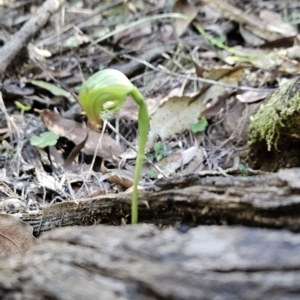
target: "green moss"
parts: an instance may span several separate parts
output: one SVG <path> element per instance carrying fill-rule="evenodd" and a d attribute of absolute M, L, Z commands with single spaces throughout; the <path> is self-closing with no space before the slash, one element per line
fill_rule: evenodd
<path fill-rule="evenodd" d="M 283 132 L 288 131 L 288 128 L 292 126 L 293 118 L 291 118 L 292 115 L 300 111 L 300 84 L 299 77 L 290 81 L 281 87 L 275 92 L 271 96 L 266 104 L 262 104 L 257 113 L 252 117 L 249 129 L 249 138 L 250 144 L 263 140 L 266 140 L 268 151 L 271 151 L 272 145 L 277 149 L 278 140 Z"/>

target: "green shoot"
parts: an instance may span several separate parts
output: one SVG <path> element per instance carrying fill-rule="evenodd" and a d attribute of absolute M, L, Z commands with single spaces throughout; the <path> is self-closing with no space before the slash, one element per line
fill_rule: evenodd
<path fill-rule="evenodd" d="M 193 124 L 190 124 L 190 129 L 193 133 L 197 133 L 204 132 L 208 125 L 208 123 L 206 119 L 206 118 L 203 117 L 199 119 L 197 123 Z"/>
<path fill-rule="evenodd" d="M 29 106 L 25 105 L 18 101 L 16 101 L 14 102 L 17 108 L 20 109 L 21 113 L 22 117 L 23 116 L 25 111 L 29 111 L 31 108 L 31 106 Z"/>
<path fill-rule="evenodd" d="M 139 91 L 129 80 L 124 74 L 119 71 L 112 69 L 106 69 L 93 74 L 83 85 L 79 95 L 80 103 L 88 118 L 90 123 L 95 126 L 101 123 L 100 113 L 104 111 L 115 111 L 121 108 L 128 94 L 132 97 L 139 107 L 138 119 L 139 135 L 138 149 L 136 161 L 132 199 L 131 212 L 131 220 L 132 224 L 136 224 L 138 221 L 138 184 L 144 157 L 144 153 L 149 129 L 149 117 L 147 107 L 143 97 Z"/>

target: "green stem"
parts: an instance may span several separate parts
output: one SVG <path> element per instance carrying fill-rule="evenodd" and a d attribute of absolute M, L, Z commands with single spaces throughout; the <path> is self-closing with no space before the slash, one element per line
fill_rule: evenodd
<path fill-rule="evenodd" d="M 145 147 L 146 145 L 149 128 L 149 116 L 146 104 L 142 95 L 137 89 L 133 89 L 130 94 L 133 98 L 139 107 L 138 120 L 138 128 L 139 134 L 138 149 L 137 153 L 135 170 L 134 177 L 134 181 L 132 199 L 132 204 L 131 208 L 132 212 L 131 223 L 136 225 L 138 221 L 138 185 L 139 181 L 144 158 Z"/>
<path fill-rule="evenodd" d="M 142 95 L 138 90 L 129 80 L 124 74 L 119 71 L 112 69 L 106 69 L 98 72 L 91 76 L 82 86 L 79 97 L 82 106 L 86 113 L 91 124 L 96 125 L 101 123 L 100 112 L 104 110 L 112 111 L 117 110 L 122 106 L 128 94 L 130 94 L 138 105 L 139 106 L 138 121 L 139 134 L 138 139 L 138 150 L 136 160 L 132 199 L 132 224 L 136 224 L 138 221 L 138 187 L 144 156 L 145 149 L 149 127 L 149 117 L 146 104 Z"/>

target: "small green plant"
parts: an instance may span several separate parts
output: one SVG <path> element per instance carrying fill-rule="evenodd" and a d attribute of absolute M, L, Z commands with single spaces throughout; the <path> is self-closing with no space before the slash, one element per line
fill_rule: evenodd
<path fill-rule="evenodd" d="M 79 94 L 80 103 L 88 118 L 90 123 L 93 125 L 99 125 L 101 122 L 100 113 L 104 111 L 115 111 L 121 108 L 128 94 L 132 97 L 139 107 L 138 119 L 139 135 L 138 149 L 136 161 L 132 199 L 131 213 L 131 220 L 132 224 L 136 224 L 138 221 L 138 184 L 142 167 L 146 142 L 149 129 L 149 117 L 147 107 L 143 97 L 139 91 L 129 80 L 124 74 L 117 70 L 111 69 L 105 69 L 94 74 L 84 83 Z"/>
<path fill-rule="evenodd" d="M 14 157 L 14 153 L 12 147 L 6 140 L 2 140 L 1 146 L 0 149 L 3 150 L 3 151 L 6 155 L 8 159 L 12 159 Z"/>
<path fill-rule="evenodd" d="M 41 148 L 44 148 L 48 146 L 52 146 L 56 145 L 59 135 L 49 131 L 47 131 L 42 133 L 38 136 L 32 136 L 30 139 L 30 143 L 34 146 Z"/>
<path fill-rule="evenodd" d="M 154 153 L 152 154 L 147 155 L 148 160 L 150 160 L 152 162 L 158 162 L 162 160 L 163 158 L 167 156 L 169 151 L 168 150 L 166 147 L 159 142 L 155 142 L 153 146 Z M 154 175 L 154 172 L 153 174 L 148 172 L 146 173 L 149 175 Z"/>
<path fill-rule="evenodd" d="M 200 118 L 197 123 L 193 124 L 190 124 L 190 130 L 194 133 L 204 132 L 208 125 L 208 123 L 206 119 L 206 118 L 202 117 L 204 118 Z"/>
<path fill-rule="evenodd" d="M 23 116 L 25 111 L 29 111 L 31 108 L 31 106 L 25 105 L 18 101 L 16 101 L 14 102 L 17 108 L 20 109 L 21 113 L 22 117 Z"/>
<path fill-rule="evenodd" d="M 153 170 L 149 169 L 151 170 L 147 170 L 146 175 L 147 173 L 147 176 L 154 178 L 158 178 L 159 173 L 157 171 Z"/>
<path fill-rule="evenodd" d="M 155 159 L 157 162 L 163 159 L 161 158 L 164 158 L 165 154 L 164 148 L 162 144 L 160 143 L 154 143 L 153 150 L 154 148 L 155 155 Z"/>

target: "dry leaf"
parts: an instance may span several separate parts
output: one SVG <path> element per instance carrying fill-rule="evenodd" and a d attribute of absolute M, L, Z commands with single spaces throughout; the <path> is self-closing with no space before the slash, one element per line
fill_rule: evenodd
<path fill-rule="evenodd" d="M 88 129 L 86 135 L 86 136 L 83 141 L 74 147 L 71 152 L 68 156 L 64 163 L 64 168 L 66 169 L 71 168 L 72 170 L 72 164 L 75 160 L 77 156 L 78 156 L 80 152 L 83 148 L 88 138 Z"/>
<path fill-rule="evenodd" d="M 46 189 L 54 191 L 59 194 L 64 194 L 64 197 L 66 197 L 68 196 L 63 193 L 64 189 L 63 190 L 64 181 L 58 179 L 50 175 L 43 171 L 36 169 L 35 171 L 36 175 L 39 185 L 45 187 Z"/>
<path fill-rule="evenodd" d="M 83 141 L 86 136 L 87 129 L 89 135 L 84 147 L 83 152 L 87 155 L 94 155 L 96 149 L 100 138 L 101 137 L 101 133 L 88 129 L 82 124 L 70 119 L 66 119 L 62 117 L 50 110 L 47 109 L 43 110 L 34 110 L 39 113 L 47 129 L 61 136 L 65 137 L 71 141 L 76 145 L 78 145 Z M 124 152 L 123 148 L 118 144 L 107 134 L 103 134 L 101 143 L 97 151 L 97 155 L 105 159 L 110 159 L 114 156 L 117 157 Z"/>
<path fill-rule="evenodd" d="M 291 48 L 281 50 L 277 53 L 280 53 L 278 54 L 284 56 L 291 60 L 300 60 L 300 46 L 298 45 L 297 45 L 290 47 Z"/>
<path fill-rule="evenodd" d="M 107 175 L 107 179 L 109 182 L 117 184 L 125 188 L 129 188 L 133 186 L 133 174 L 127 170 L 117 169 L 109 169 L 106 167 L 104 162 L 102 162 L 101 166 L 101 170 L 102 174 Z"/>
<path fill-rule="evenodd" d="M 137 121 L 138 117 L 138 106 L 134 100 L 130 97 L 127 98 L 123 106 L 115 113 L 115 116 L 120 119 Z M 147 98 L 145 101 L 147 105 L 148 111 L 150 116 L 153 115 L 161 103 L 163 97 L 164 96 L 160 95 L 155 98 Z"/>
<path fill-rule="evenodd" d="M 195 153 L 193 158 L 188 164 L 181 174 L 183 175 L 186 174 L 196 173 L 202 166 L 204 159 L 203 148 L 201 147 L 199 148 L 197 148 L 196 153 Z"/>
<path fill-rule="evenodd" d="M 216 115 L 220 112 L 221 108 L 224 107 L 225 104 L 228 98 L 232 95 L 233 91 L 232 89 L 226 88 L 225 89 L 221 94 L 216 97 L 212 98 L 206 102 L 201 111 L 200 116 L 201 117 L 210 118 Z"/>
<path fill-rule="evenodd" d="M 33 229 L 30 225 L 22 221 L 17 217 L 10 215 L 0 214 L 0 255 L 5 255 L 15 253 L 23 253 L 29 249 L 29 248 L 35 244 L 36 238 L 32 235 Z"/>
<path fill-rule="evenodd" d="M 152 32 L 152 26 L 150 21 L 148 22 L 144 22 L 136 26 L 123 30 L 123 28 L 128 26 L 128 24 L 120 24 L 115 27 L 121 31 L 117 33 L 116 33 L 113 38 L 114 43 L 118 43 L 121 41 L 122 44 L 127 44 L 130 42 L 134 42 L 134 45 L 135 49 L 141 49 L 147 43 Z"/>
<path fill-rule="evenodd" d="M 227 88 L 217 85 L 203 84 L 201 91 L 199 92 L 197 96 L 193 96 L 171 97 L 168 99 L 160 106 L 152 117 L 150 123 L 150 130 L 147 145 L 148 148 L 152 148 L 154 141 L 158 136 L 163 140 L 175 134 L 181 133 L 185 130 L 188 129 L 190 124 L 196 123 L 200 117 L 201 112 L 207 102 L 224 94 Z M 224 83 L 233 84 L 238 84 L 242 79 L 244 71 L 244 67 L 225 67 L 223 68 L 215 68 L 207 72 L 202 73 L 204 77 L 215 80 L 219 80 Z"/>
<path fill-rule="evenodd" d="M 193 158 L 198 148 L 194 147 L 189 147 L 191 148 L 181 151 L 183 152 L 172 154 L 169 156 L 162 159 L 162 160 L 155 164 L 164 174 L 166 176 L 168 176 L 172 174 L 179 168 L 190 162 Z"/>
<path fill-rule="evenodd" d="M 280 14 L 267 10 L 263 10 L 261 11 L 260 12 L 260 18 L 267 22 L 268 23 L 267 28 L 272 31 L 280 34 L 285 37 L 296 36 L 297 32 L 293 26 L 283 20 Z"/>
<path fill-rule="evenodd" d="M 186 16 L 187 18 L 188 19 L 183 19 L 179 18 L 175 19 L 174 23 L 176 32 L 178 37 L 180 37 L 185 31 L 189 25 L 197 15 L 198 11 L 198 9 L 187 0 L 177 0 L 173 7 L 173 8 L 172 12 L 176 13 L 180 13 Z"/>
<path fill-rule="evenodd" d="M 209 116 L 211 117 L 213 113 L 218 113 L 222 106 L 226 101 L 233 91 L 233 90 L 228 88 L 217 85 L 213 85 L 203 84 L 201 91 L 200 89 L 199 97 L 196 101 L 201 101 L 202 105 L 201 112 L 199 117 L 205 116 Z M 241 82 L 244 74 L 244 68 L 239 66 L 235 67 L 228 67 L 214 68 L 207 72 L 204 72 L 204 77 L 209 79 L 218 80 L 224 83 L 230 84 L 237 85 Z"/>
<path fill-rule="evenodd" d="M 243 75 L 245 68 L 244 66 L 233 66 L 235 67 L 227 66 L 221 66 L 223 67 L 216 66 L 207 71 L 203 71 L 203 77 L 207 79 L 215 80 L 216 81 L 218 80 L 224 83 L 231 84 L 237 84 L 242 81 Z M 211 89 L 218 85 L 213 85 L 206 83 L 204 83 L 200 91 L 201 95 L 202 94 L 207 91 L 205 90 Z M 225 89 L 225 87 L 217 86 L 224 89 Z"/>
<path fill-rule="evenodd" d="M 263 44 L 264 44 L 264 39 L 261 38 L 245 28 L 245 25 L 244 27 L 242 23 L 239 28 L 240 33 L 243 38 L 247 43 L 248 45 L 255 46 L 259 46 Z"/>
<path fill-rule="evenodd" d="M 268 41 L 272 41 L 282 36 L 278 32 L 284 33 L 282 32 L 282 28 L 276 26 L 276 24 L 273 20 L 269 23 L 257 17 L 253 14 L 249 13 L 244 13 L 244 11 L 236 6 L 232 5 L 227 1 L 219 0 L 202 0 L 201 2 L 206 4 L 215 10 L 222 14 L 222 16 L 228 19 L 236 21 L 239 24 L 243 24 L 246 29 L 250 31 L 257 36 Z"/>
<path fill-rule="evenodd" d="M 167 102 L 163 103 L 152 117 L 150 121 L 150 130 L 147 145 L 148 148 L 152 148 L 154 142 L 157 136 L 164 140 L 173 135 L 178 133 L 182 133 L 185 129 L 189 128 L 190 123 L 196 123 L 198 119 L 202 105 L 201 101 L 194 101 L 190 104 L 189 104 L 193 98 L 188 96 L 184 96 L 180 97 L 174 96 L 176 97 L 169 98 Z"/>
<path fill-rule="evenodd" d="M 265 99 L 271 92 L 261 92 L 247 91 L 244 93 L 236 96 L 236 97 L 240 102 L 245 103 L 252 103 L 261 100 Z"/>

